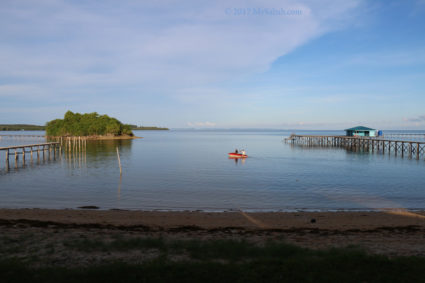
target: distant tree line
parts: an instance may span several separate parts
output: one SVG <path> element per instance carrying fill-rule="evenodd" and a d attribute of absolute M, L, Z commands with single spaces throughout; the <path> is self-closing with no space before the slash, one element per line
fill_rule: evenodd
<path fill-rule="evenodd" d="M 34 125 L 26 124 L 0 124 L 0 131 L 18 131 L 23 130 L 30 131 L 45 130 L 45 126 Z"/>
<path fill-rule="evenodd" d="M 161 127 L 147 126 L 143 126 L 131 125 L 130 123 L 129 127 L 130 126 L 132 130 L 169 130 L 169 128 Z"/>
<path fill-rule="evenodd" d="M 97 112 L 82 114 L 69 111 L 64 115 L 64 119 L 56 119 L 51 121 L 46 124 L 46 134 L 49 136 L 89 136 L 112 135 L 116 136 L 125 135 L 133 136 L 130 125 L 123 124 L 118 120 L 107 115 L 99 115 Z"/>

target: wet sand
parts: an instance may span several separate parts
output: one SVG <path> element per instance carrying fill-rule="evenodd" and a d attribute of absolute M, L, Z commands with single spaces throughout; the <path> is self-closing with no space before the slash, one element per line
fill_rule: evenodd
<path fill-rule="evenodd" d="M 372 253 L 393 256 L 425 256 L 425 211 L 415 212 L 398 211 L 376 212 L 282 212 L 248 213 L 239 211 L 214 213 L 210 212 L 193 212 L 189 211 L 177 212 L 111 210 L 107 211 L 87 210 L 11 209 L 0 209 L 0 232 L 3 237 L 25 239 L 21 244 L 27 246 L 27 250 L 33 250 L 40 245 L 48 247 L 55 246 L 57 250 L 66 249 L 61 243 L 65 240 L 74 237 L 90 239 L 106 239 L 118 236 L 127 238 L 136 237 L 157 237 L 175 239 L 238 239 L 262 243 L 268 240 L 279 240 L 305 247 L 316 249 L 334 247 L 358 246 Z M 64 263 L 81 262 L 82 255 L 70 256 L 71 253 L 64 250 Z M 112 259 L 117 256 L 126 258 L 125 254 L 107 254 Z M 60 256 L 57 252 L 47 256 Z M 97 254 L 92 260 L 97 260 Z"/>
<path fill-rule="evenodd" d="M 119 226 L 123 227 L 140 226 L 145 226 L 152 230 L 166 230 L 172 228 L 192 226 L 202 229 L 214 229 L 230 227 L 253 231 L 264 230 L 276 230 L 309 229 L 345 231 L 352 230 L 370 230 L 386 228 L 398 228 L 414 226 L 418 229 L 425 229 L 425 211 L 415 212 L 400 211 L 360 212 L 257 212 L 251 213 L 239 211 L 231 212 L 211 212 L 189 211 L 176 212 L 148 211 L 106 210 L 64 209 L 60 210 L 50 209 L 0 209 L 0 220 L 7 220 L 11 221 L 26 220 L 64 224 L 90 224 L 102 226 Z"/>

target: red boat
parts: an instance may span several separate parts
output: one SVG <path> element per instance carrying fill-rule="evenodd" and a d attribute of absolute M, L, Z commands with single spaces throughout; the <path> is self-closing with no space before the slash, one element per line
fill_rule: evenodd
<path fill-rule="evenodd" d="M 244 158 L 248 157 L 245 153 L 245 155 L 233 152 L 234 153 L 228 153 L 229 158 Z"/>

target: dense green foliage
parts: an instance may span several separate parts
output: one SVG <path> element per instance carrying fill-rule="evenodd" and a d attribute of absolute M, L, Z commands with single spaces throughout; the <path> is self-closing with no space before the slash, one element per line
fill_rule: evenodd
<path fill-rule="evenodd" d="M 39 259 L 35 257 L 25 263 L 14 258 L 0 260 L 0 277 L 2 282 L 163 282 L 322 282 L 424 282 L 425 258 L 421 257 L 389 257 L 368 254 L 356 248 L 321 250 L 310 250 L 279 242 L 269 242 L 262 246 L 243 241 L 226 240 L 194 241 L 167 241 L 152 238 L 148 239 L 118 240 L 111 243 L 83 240 L 65 245 L 87 253 L 94 252 L 100 255 L 115 250 L 129 251 L 142 250 L 150 251 L 159 250 L 160 254 L 157 258 L 132 264 L 118 261 L 108 262 L 93 265 L 87 264 L 82 267 L 73 267 L 69 268 L 50 266 L 31 267 L 30 263 L 39 263 Z M 184 259 L 172 260 L 178 256 L 185 255 Z"/>
<path fill-rule="evenodd" d="M 99 115 L 97 112 L 82 114 L 69 111 L 65 113 L 64 119 L 56 119 L 51 121 L 46 124 L 46 132 L 48 136 L 87 136 L 110 135 L 118 136 L 121 135 L 133 135 L 130 126 L 122 124 L 119 120 L 110 117 L 106 115 Z"/>
<path fill-rule="evenodd" d="M 23 130 L 30 131 L 45 130 L 45 126 L 32 125 L 28 124 L 0 124 L 0 131 L 18 131 Z"/>

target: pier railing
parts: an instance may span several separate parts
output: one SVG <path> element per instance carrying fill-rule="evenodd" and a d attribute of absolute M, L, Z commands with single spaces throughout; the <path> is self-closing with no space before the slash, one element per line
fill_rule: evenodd
<path fill-rule="evenodd" d="M 336 147 L 341 147 L 354 151 L 373 152 L 385 154 L 393 154 L 397 156 L 414 158 L 418 159 L 425 158 L 425 142 L 398 140 L 394 140 L 371 137 L 359 137 L 337 136 L 327 136 L 305 135 L 300 135 L 292 134 L 291 136 L 285 139 L 286 142 L 305 146 Z"/>

